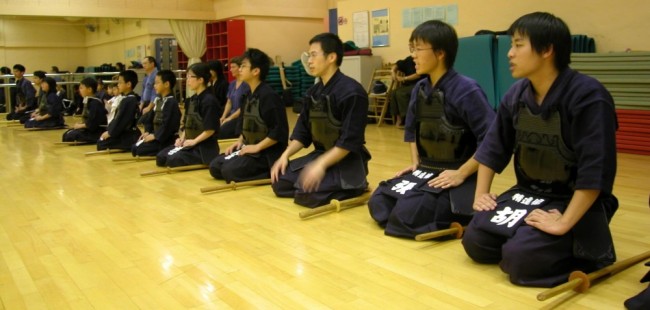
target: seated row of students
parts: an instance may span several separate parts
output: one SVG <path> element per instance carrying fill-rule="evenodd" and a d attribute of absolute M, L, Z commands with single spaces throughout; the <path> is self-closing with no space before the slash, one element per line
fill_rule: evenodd
<path fill-rule="evenodd" d="M 187 85 L 195 94 L 187 100 L 179 137 L 170 145 L 159 150 L 172 136 L 179 119 L 178 103 L 169 95 L 174 85 L 173 78 L 162 73 L 156 78 L 156 92 L 164 98 L 158 98 L 154 123 L 145 123 L 145 132 L 131 150 L 134 156 L 155 155 L 157 166 L 174 167 L 198 164 L 209 165 L 211 174 L 216 178 L 232 181 L 244 181 L 272 177 L 274 182 L 273 190 L 280 197 L 294 197 L 297 204 L 314 207 L 328 203 L 332 199 L 343 199 L 357 196 L 367 190 L 367 165 L 370 155 L 363 145 L 365 141 L 366 114 L 368 102 L 366 92 L 360 84 L 339 71 L 343 53 L 342 43 L 336 35 L 326 33 L 314 37 L 310 43 L 310 58 L 313 68 L 311 73 L 321 79 L 307 94 L 313 101 L 305 106 L 292 137 L 292 143 L 288 144 L 288 126 L 286 110 L 279 96 L 265 81 L 271 62 L 269 56 L 257 49 L 249 49 L 240 57 L 235 58 L 231 70 L 238 79 L 231 84 L 227 107 L 235 106 L 241 115 L 232 119 L 241 133 L 236 142 L 220 155 L 216 140 L 219 130 L 218 99 L 208 90 L 212 68 L 207 64 L 194 64 L 187 70 Z M 303 158 L 289 162 L 289 158 L 302 148 L 309 147 L 313 142 L 315 151 Z M 118 84 L 122 93 L 128 93 L 134 83 L 121 72 Z M 108 131 L 103 134 L 111 138 L 112 121 Z M 243 105 L 237 108 L 237 101 Z M 119 106 L 122 110 L 123 99 Z"/>
<path fill-rule="evenodd" d="M 112 118 L 109 124 L 108 119 L 108 113 L 104 102 L 95 96 L 98 89 L 98 81 L 92 78 L 86 78 L 81 81 L 79 87 L 80 94 L 83 98 L 84 106 L 82 113 L 82 122 L 75 124 L 73 128 L 63 134 L 62 141 L 67 142 L 97 143 L 97 150 L 112 149 L 121 149 L 130 150 L 132 146 L 140 136 L 140 131 L 137 126 L 139 96 L 132 91 L 137 84 L 138 80 L 136 73 L 130 69 L 119 73 L 117 87 L 122 96 L 116 97 L 117 105 L 111 111 Z"/>
<path fill-rule="evenodd" d="M 25 128 L 59 128 L 65 126 L 63 111 L 63 103 L 61 98 L 57 95 L 56 82 L 52 77 L 43 77 L 40 81 L 40 89 L 37 101 L 37 105 L 35 111 L 30 114 L 30 118 L 25 121 Z"/>
<path fill-rule="evenodd" d="M 405 140 L 411 151 L 411 164 L 394 178 L 381 183 L 368 203 L 371 216 L 391 235 L 410 238 L 417 234 L 447 228 L 452 220 L 470 225 L 462 242 L 467 254 L 478 263 L 499 263 L 514 284 L 534 286 L 553 286 L 566 280 L 570 271 L 578 269 L 588 272 L 616 261 L 608 224 L 618 205 L 612 189 L 616 168 L 615 138 L 616 122 L 612 97 L 599 82 L 570 69 L 570 31 L 562 20 L 548 13 L 532 13 L 517 20 L 509 29 L 514 44 L 508 54 L 513 76 L 521 79 L 506 94 L 496 115 L 490 108 L 485 95 L 476 82 L 455 72 L 453 66 L 458 44 L 456 31 L 441 21 L 428 21 L 418 26 L 409 39 L 411 54 L 418 74 L 427 76 L 414 87 L 406 118 Z M 268 69 L 268 55 L 251 48 L 243 56 L 238 72 L 251 89 L 241 109 L 241 137 L 220 156 L 216 138 L 219 128 L 218 101 L 206 88 L 211 75 L 206 64 L 195 64 L 188 69 L 187 84 L 196 93 L 187 102 L 183 128 L 176 142 L 158 153 L 157 165 L 170 167 L 193 164 L 209 164 L 213 177 L 239 181 L 271 177 L 273 192 L 280 197 L 292 197 L 297 204 L 310 207 L 326 204 L 332 199 L 353 198 L 368 190 L 367 174 L 370 155 L 364 146 L 368 98 L 362 86 L 339 71 L 343 53 L 342 41 L 335 35 L 327 33 L 315 36 L 309 43 L 309 70 L 320 81 L 307 91 L 307 99 L 289 141 L 285 110 L 278 95 L 264 82 Z M 514 153 L 517 185 L 500 196 L 489 193 L 494 173 L 504 169 Z M 120 75 L 121 92 L 128 95 L 136 81 Z M 314 144 L 314 152 L 302 157 L 291 159 L 299 150 Z M 123 99 L 116 117 L 133 112 L 122 106 Z M 103 139 L 113 139 L 110 126 Z M 135 118 L 127 116 L 127 123 L 134 126 Z"/>
<path fill-rule="evenodd" d="M 418 74 L 428 76 L 415 86 L 407 115 L 405 139 L 411 149 L 412 165 L 397 174 L 397 178 L 382 183 L 369 202 L 370 213 L 390 235 L 411 237 L 419 233 L 446 228 L 452 220 L 469 225 L 462 244 L 469 257 L 480 263 L 498 263 L 514 284 L 546 287 L 565 282 L 572 270 L 592 271 L 615 262 L 615 253 L 608 224 L 618 206 L 612 187 L 616 169 L 615 137 L 616 119 L 612 98 L 604 87 L 595 80 L 570 69 L 570 31 L 562 20 L 548 13 L 532 13 L 517 20 L 510 28 L 513 44 L 508 54 L 513 76 L 520 79 L 505 96 L 496 115 L 489 107 L 485 95 L 474 81 L 455 72 L 452 67 L 458 44 L 457 35 L 451 26 L 439 21 L 429 21 L 417 26 L 410 39 L 411 51 Z M 308 91 L 309 100 L 302 110 L 288 146 L 271 169 L 272 188 L 279 197 L 293 197 L 297 204 L 312 207 L 321 205 L 334 198 L 344 199 L 359 195 L 367 189 L 367 160 L 371 157 L 363 147 L 367 100 L 362 86 L 340 73 L 340 41 L 335 35 L 323 34 L 310 41 L 309 68 L 321 81 Z M 494 173 L 505 168 L 514 153 L 517 185 L 499 196 L 489 193 Z M 223 175 L 229 159 L 251 156 L 242 142 L 271 138 L 249 132 L 249 126 L 240 140 L 228 150 L 230 158 L 215 166 L 214 176 L 235 178 Z M 263 106 L 261 97 L 246 102 L 243 118 L 255 125 L 255 104 Z M 301 158 L 289 160 L 295 152 L 314 143 L 316 151 Z"/>
<path fill-rule="evenodd" d="M 425 22 L 415 29 L 411 37 L 411 52 L 418 74 L 429 75 L 414 87 L 406 119 L 405 141 L 409 142 L 413 165 L 398 173 L 397 178 L 382 182 L 368 204 L 371 215 L 386 229 L 386 234 L 407 237 L 423 232 L 446 228 L 452 220 L 468 225 L 462 243 L 467 254 L 478 263 L 497 263 L 517 285 L 549 287 L 566 281 L 570 272 L 578 269 L 587 273 L 613 263 L 616 258 L 608 223 L 619 205 L 612 189 L 616 168 L 615 130 L 617 125 L 612 97 L 599 82 L 569 69 L 571 40 L 569 29 L 562 20 L 550 14 L 537 12 L 523 16 L 513 23 L 509 30 L 513 44 L 508 54 L 513 77 L 520 78 L 505 95 L 495 116 L 487 107 L 485 96 L 475 82 L 459 75 L 451 69 L 458 44 L 456 34 L 450 26 L 438 21 Z M 499 196 L 489 193 L 493 176 L 507 166 L 513 154 L 517 184 Z M 471 180 L 478 170 L 476 185 Z"/>

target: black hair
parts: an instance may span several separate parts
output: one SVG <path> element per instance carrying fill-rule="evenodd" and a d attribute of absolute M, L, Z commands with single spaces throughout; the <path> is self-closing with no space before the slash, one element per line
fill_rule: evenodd
<path fill-rule="evenodd" d="M 104 85 L 103 79 L 101 77 L 97 77 L 96 80 L 98 85 Z"/>
<path fill-rule="evenodd" d="M 52 66 L 51 69 L 52 72 L 55 73 L 60 73 L 60 71 L 58 67 L 59 66 Z"/>
<path fill-rule="evenodd" d="M 131 83 L 131 89 L 135 89 L 136 86 L 138 82 L 138 77 L 136 73 L 132 70 L 126 70 L 119 73 L 119 76 L 123 78 L 125 84 L 126 83 Z"/>
<path fill-rule="evenodd" d="M 224 69 L 224 67 L 221 61 L 217 60 L 208 63 L 208 65 L 211 71 L 214 71 L 217 79 L 219 81 L 225 80 Z"/>
<path fill-rule="evenodd" d="M 529 39 L 532 47 L 538 54 L 545 52 L 552 48 L 555 55 L 555 65 L 558 70 L 562 70 L 568 67 L 571 61 L 570 57 L 571 51 L 571 36 L 569 28 L 563 20 L 549 13 L 543 12 L 535 12 L 523 16 L 519 18 L 512 24 L 508 30 L 509 35 L 519 34 Z"/>
<path fill-rule="evenodd" d="M 237 56 L 233 57 L 230 61 L 231 63 L 235 63 L 237 66 L 241 66 L 242 60 L 242 56 Z"/>
<path fill-rule="evenodd" d="M 244 52 L 243 59 L 248 59 L 251 65 L 251 70 L 256 68 L 260 69 L 259 79 L 262 81 L 265 81 L 269 71 L 271 61 L 268 55 L 262 51 L 258 49 L 254 48 L 249 48 Z"/>
<path fill-rule="evenodd" d="M 210 79 L 211 74 L 208 65 L 204 63 L 196 63 L 192 65 L 187 69 L 187 72 L 192 71 L 197 78 L 201 78 L 203 79 L 203 83 L 206 87 Z"/>
<path fill-rule="evenodd" d="M 11 74 L 11 69 L 7 68 L 9 67 L 4 66 L 0 68 L 0 73 L 4 75 L 9 74 Z"/>
<path fill-rule="evenodd" d="M 457 34 L 454 28 L 446 23 L 436 20 L 429 20 L 417 26 L 413 31 L 409 39 L 409 43 L 413 44 L 416 41 L 421 41 L 430 44 L 434 52 L 443 51 L 445 55 L 445 65 L 447 69 L 451 69 L 455 61 L 459 44 Z"/>
<path fill-rule="evenodd" d="M 152 56 L 147 56 L 143 58 L 146 58 L 149 62 L 153 63 L 154 67 L 157 67 L 157 63 L 156 59 Z"/>
<path fill-rule="evenodd" d="M 38 70 L 33 73 L 33 76 L 37 77 L 42 80 L 45 79 L 46 75 L 46 72 L 41 70 Z"/>
<path fill-rule="evenodd" d="M 170 70 L 161 70 L 155 75 L 160 77 L 160 78 L 163 83 L 168 82 L 171 90 L 174 88 L 176 84 L 176 75 Z"/>
<path fill-rule="evenodd" d="M 21 72 L 25 72 L 26 70 L 24 66 L 20 64 L 15 64 L 13 67 L 14 70 L 17 70 Z"/>
<path fill-rule="evenodd" d="M 49 89 L 47 93 L 56 93 L 56 87 L 57 85 L 56 80 L 50 77 L 44 77 L 42 82 L 46 82 L 48 84 L 49 88 Z"/>
<path fill-rule="evenodd" d="M 322 33 L 313 37 L 309 42 L 310 45 L 314 43 L 320 43 L 322 49 L 325 55 L 332 53 L 336 53 L 337 59 L 336 64 L 339 68 L 343 60 L 343 44 L 340 38 L 336 34 L 330 33 Z"/>
<path fill-rule="evenodd" d="M 97 80 L 91 77 L 87 77 L 80 81 L 80 84 L 86 86 L 84 87 L 91 88 L 94 95 L 95 91 L 96 92 L 98 87 Z"/>

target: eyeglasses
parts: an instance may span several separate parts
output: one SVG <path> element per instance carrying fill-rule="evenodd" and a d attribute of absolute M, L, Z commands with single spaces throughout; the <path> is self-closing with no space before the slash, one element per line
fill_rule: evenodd
<path fill-rule="evenodd" d="M 243 64 L 239 66 L 240 69 L 244 68 L 248 68 L 252 66 L 247 64 Z"/>
<path fill-rule="evenodd" d="M 199 78 L 195 75 L 187 75 L 187 79 L 194 78 Z"/>
<path fill-rule="evenodd" d="M 426 48 L 421 48 L 410 46 L 409 45 L 409 49 L 410 53 L 419 52 L 419 51 L 428 50 L 432 50 L 433 48 L 434 47 Z"/>

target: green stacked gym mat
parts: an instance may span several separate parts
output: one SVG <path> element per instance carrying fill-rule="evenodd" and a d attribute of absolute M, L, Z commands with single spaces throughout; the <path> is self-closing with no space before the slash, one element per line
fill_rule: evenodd
<path fill-rule="evenodd" d="M 460 38 L 458 50 L 454 65 L 454 69 L 460 73 L 469 77 L 477 81 L 485 93 L 489 102 L 492 107 L 496 107 L 498 101 L 495 92 L 495 83 L 493 63 L 493 48 L 495 36 L 490 34 Z"/>
<path fill-rule="evenodd" d="M 590 53 L 586 54 L 578 53 L 572 54 L 572 62 L 570 66 L 574 69 L 597 79 L 610 91 L 614 100 L 619 123 L 619 128 L 617 132 L 617 149 L 621 152 L 650 155 L 650 52 L 619 52 L 615 53 Z"/>

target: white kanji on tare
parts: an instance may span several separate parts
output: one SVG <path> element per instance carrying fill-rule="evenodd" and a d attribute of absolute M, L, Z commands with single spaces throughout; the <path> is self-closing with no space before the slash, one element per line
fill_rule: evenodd
<path fill-rule="evenodd" d="M 544 202 L 544 199 L 531 197 L 526 197 L 522 194 L 518 193 L 519 194 L 514 194 L 511 199 L 519 203 L 526 205 L 538 205 Z"/>
<path fill-rule="evenodd" d="M 431 178 L 434 174 L 435 173 L 420 171 L 422 170 L 416 170 L 412 172 L 412 175 L 421 179 L 427 179 Z"/>
<path fill-rule="evenodd" d="M 402 180 L 401 182 L 394 185 L 391 189 L 391 190 L 401 194 L 403 195 L 408 191 L 412 189 L 418 183 L 407 181 L 409 180 Z"/>
<path fill-rule="evenodd" d="M 509 228 L 513 226 L 523 218 L 527 213 L 527 209 L 511 209 L 510 207 L 506 207 L 500 211 L 496 211 L 497 214 L 490 219 L 490 221 L 498 225 L 502 225 L 507 224 Z"/>
<path fill-rule="evenodd" d="M 238 155 L 239 155 L 240 151 L 240 150 L 233 152 L 225 157 L 225 160 L 229 160 L 234 157 Z"/>

